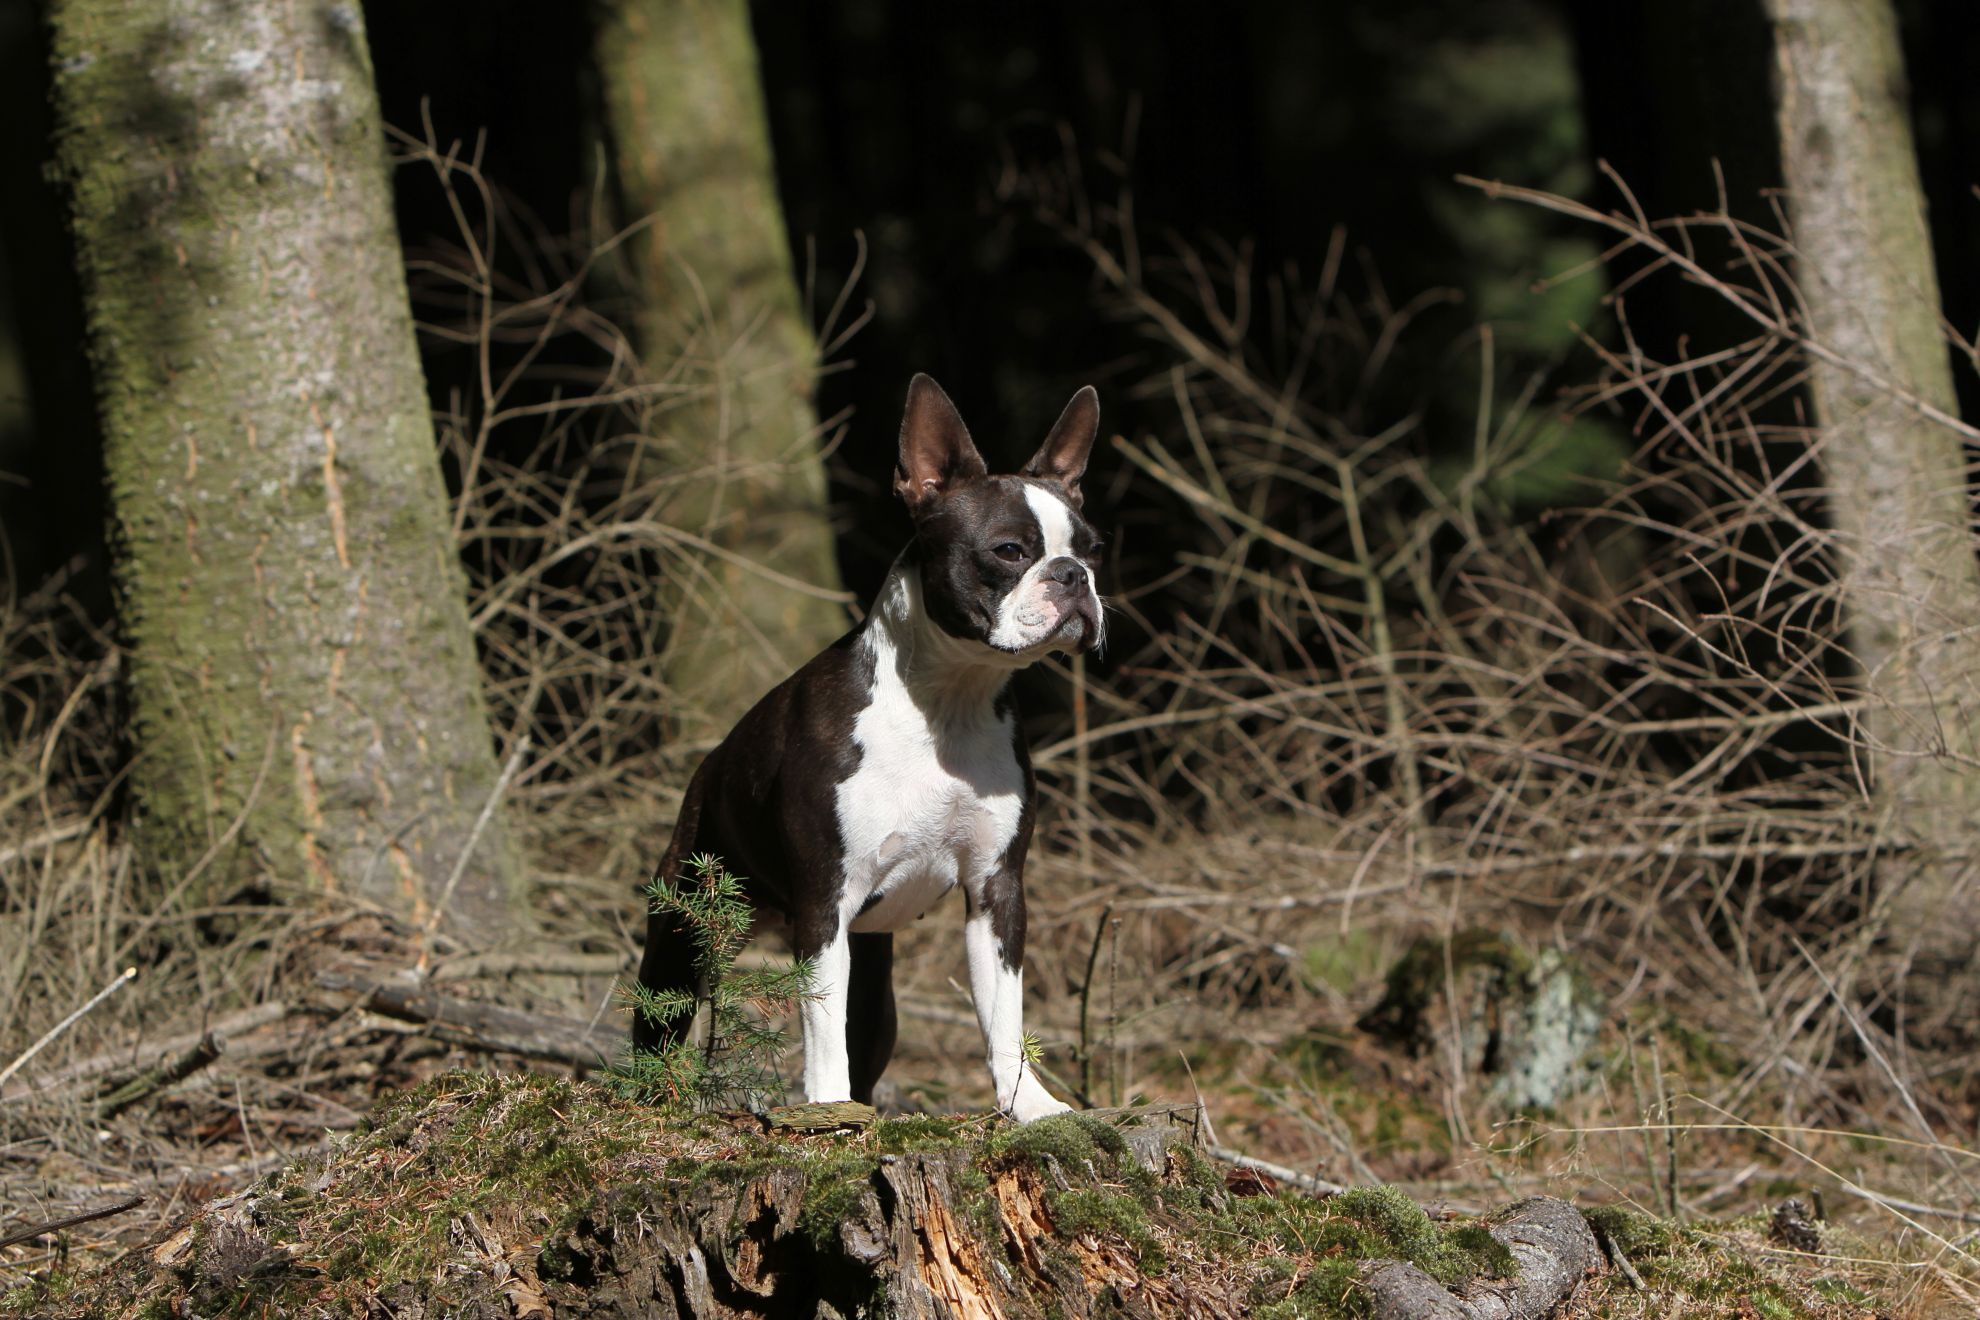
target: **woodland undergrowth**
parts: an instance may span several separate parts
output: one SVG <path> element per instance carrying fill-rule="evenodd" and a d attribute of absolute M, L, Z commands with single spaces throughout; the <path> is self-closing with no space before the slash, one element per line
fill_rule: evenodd
<path fill-rule="evenodd" d="M 1148 240 L 1121 194 L 1104 204 L 1048 169 L 1007 200 L 1083 254 L 1140 350 L 1103 385 L 1136 425 L 1096 453 L 1087 501 L 1114 533 L 1106 583 L 1117 642 L 1103 661 L 1057 663 L 1029 722 L 1043 802 L 1031 869 L 1030 1016 L 1052 1084 L 1098 1103 L 1201 1094 L 1224 1141 L 1345 1183 L 1396 1182 L 1428 1201 L 1478 1205 L 1539 1189 L 1707 1224 L 1813 1192 L 1877 1248 L 1839 1268 L 1895 1315 L 1949 1314 L 1980 1299 L 1975 1041 L 1905 985 L 1905 952 L 1880 941 L 1880 898 L 1904 863 L 1902 838 L 1865 808 L 1863 709 L 1843 644 L 1822 500 L 1795 401 L 1809 346 L 1766 325 L 1728 347 L 1657 362 L 1631 336 L 1628 296 L 1645 281 L 1683 279 L 1771 306 L 1790 304 L 1781 239 L 1713 214 L 1650 224 L 1620 205 L 1587 221 L 1642 262 L 1583 338 L 1595 382 L 1562 396 L 1548 372 L 1507 380 L 1488 325 L 1448 348 L 1446 367 L 1476 384 L 1474 413 L 1457 429 L 1392 369 L 1426 299 L 1396 302 L 1339 234 L 1321 271 L 1260 270 L 1246 251 Z M 461 232 L 411 264 L 423 334 L 451 345 L 462 369 L 442 433 L 499 755 L 520 764 L 505 803 L 534 862 L 541 956 L 525 966 L 443 949 L 475 992 L 605 1016 L 645 915 L 638 894 L 699 748 L 668 738 L 675 698 L 657 676 L 674 629 L 722 627 L 720 601 L 692 621 L 657 617 L 654 602 L 706 578 L 707 530 L 669 522 L 674 493 L 709 474 L 667 466 L 667 411 L 719 378 L 718 364 L 684 360 L 658 379 L 641 372 L 602 275 L 624 234 L 552 235 L 512 209 L 461 153 L 409 138 L 406 159 L 460 199 Z M 362 1068 L 322 1057 L 281 1075 L 217 1065 L 189 1081 L 180 1099 L 110 1121 L 14 1098 L 76 1060 L 276 998 L 285 961 L 325 920 L 268 890 L 193 907 L 187 878 L 141 875 L 127 843 L 117 639 L 64 595 L 60 580 L 0 600 L 0 1068 L 131 964 L 141 975 L 35 1055 L 0 1101 L 0 1220 L 14 1221 L 118 1183 L 152 1189 L 151 1225 L 201 1191 L 355 1121 L 374 1091 L 442 1066 L 446 1049 L 354 1018 L 341 1036 Z M 1498 1113 L 1455 1055 L 1395 1056 L 1355 1030 L 1390 961 L 1415 938 L 1480 928 L 1571 955 L 1608 1004 L 1593 1086 L 1552 1113 Z M 902 1038 L 887 1103 L 936 1111 L 984 1105 L 969 999 L 952 975 L 957 922 L 938 912 L 901 940 Z M 859 320 L 850 290 L 817 314 L 823 343 Z"/>

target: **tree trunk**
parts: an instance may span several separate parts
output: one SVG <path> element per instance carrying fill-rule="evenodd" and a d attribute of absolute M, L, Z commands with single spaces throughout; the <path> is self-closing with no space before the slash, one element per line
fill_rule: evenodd
<path fill-rule="evenodd" d="M 1980 582 L 1961 435 L 1927 413 L 1957 414 L 1947 347 L 1940 329 L 1940 301 L 1907 111 L 1896 19 L 1888 0 L 1766 0 L 1775 31 L 1778 125 L 1809 334 L 1856 369 L 1813 363 L 1812 383 L 1822 460 L 1839 544 L 1849 641 L 1873 703 L 1860 726 L 1876 749 L 1870 766 L 1879 802 L 1920 855 L 1894 902 L 1892 932 L 1937 971 L 1970 962 L 1980 933 L 1980 903 L 1972 895 L 1974 821 L 1980 817 L 1980 632 Z"/>
<path fill-rule="evenodd" d="M 650 424 L 678 490 L 663 516 L 712 542 L 715 551 L 681 567 L 664 675 L 684 705 L 686 721 L 718 733 L 769 687 L 843 631 L 845 624 L 813 404 L 817 352 L 800 305 L 777 193 L 767 121 L 745 0 L 614 0 L 604 8 L 597 47 L 622 196 L 629 218 L 653 217 L 635 251 L 641 289 L 643 350 L 654 378 L 675 380 L 686 392 L 653 412 Z"/>
<path fill-rule="evenodd" d="M 198 892 L 221 895 L 244 883 L 347 896 L 420 922 L 472 846 L 448 914 L 466 929 L 490 931 L 512 902 L 510 853 L 498 819 L 470 840 L 496 779 L 480 679 L 410 317 L 361 8 L 352 0 L 275 0 L 243 7 L 221 0 L 52 0 L 59 159 L 68 177 L 98 387 L 119 562 L 144 856 L 168 883 L 197 877 Z"/>

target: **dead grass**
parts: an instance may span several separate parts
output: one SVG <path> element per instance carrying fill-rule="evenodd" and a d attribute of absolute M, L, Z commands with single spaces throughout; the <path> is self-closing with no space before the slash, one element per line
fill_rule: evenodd
<path fill-rule="evenodd" d="M 1176 248 L 1146 253 L 1111 210 L 1034 180 L 1041 213 L 1092 259 L 1104 292 L 1148 338 L 1137 393 L 1168 421 L 1095 459 L 1121 521 L 1116 600 L 1135 650 L 1061 675 L 1081 701 L 1033 740 L 1045 804 L 1032 870 L 1031 1015 L 1053 1074 L 1100 1103 L 1201 1090 L 1225 1142 L 1338 1182 L 1399 1181 L 1427 1201 L 1482 1205 L 1536 1189 L 1723 1225 L 1815 1188 L 1847 1235 L 1823 1268 L 1894 1317 L 1970 1314 L 1980 1293 L 1973 1039 L 1917 1018 L 1903 951 L 1879 943 L 1880 907 L 1904 841 L 1864 807 L 1860 695 L 1842 655 L 1819 489 L 1805 470 L 1806 437 L 1780 409 L 1803 369 L 1803 345 L 1774 334 L 1685 362 L 1651 363 L 1624 333 L 1601 385 L 1560 410 L 1483 395 L 1462 461 L 1377 384 L 1415 312 L 1353 275 L 1344 249 L 1302 286 Z M 485 992 L 601 1013 L 641 920 L 636 897 L 698 748 L 668 738 L 675 700 L 656 677 L 670 624 L 654 608 L 705 579 L 707 538 L 668 522 L 671 492 L 707 474 L 671 472 L 655 447 L 667 405 L 705 387 L 692 369 L 650 380 L 585 291 L 617 237 L 563 245 L 526 230 L 460 155 L 416 142 L 408 150 L 464 200 L 459 244 L 415 265 L 429 333 L 456 337 L 470 362 L 445 437 L 464 491 L 456 512 L 501 751 L 529 747 L 512 805 L 537 876 L 544 942 L 582 973 L 465 976 Z M 319 916 L 240 901 L 197 909 L 137 876 L 125 830 L 115 645 L 62 601 L 58 586 L 0 609 L 0 1066 L 130 963 L 141 976 L 40 1054 L 16 1080 L 44 1086 L 83 1059 L 264 1003 Z M 145 1225 L 352 1122 L 370 1097 L 460 1058 L 359 1014 L 295 1066 L 222 1061 L 163 1101 L 104 1124 L 74 1095 L 49 1104 L 0 1095 L 0 1222 L 37 1219 L 129 1186 L 153 1192 Z M 1548 1115 L 1497 1113 L 1457 1054 L 1398 1057 L 1353 1028 L 1409 940 L 1483 927 L 1572 954 L 1609 1004 L 1596 1085 Z M 892 1075 L 902 1102 L 942 1109 L 986 1103 L 969 997 L 953 976 L 955 921 L 938 912 L 901 941 L 902 1048 Z M 1541 517 L 1514 502 L 1508 475 L 1548 462 L 1566 418 L 1626 437 L 1627 465 Z M 530 364 L 565 335 L 592 347 L 552 390 Z M 1733 248 L 1763 254 L 1712 278 L 1777 281 L 1767 238 L 1740 230 Z M 77 1234 L 63 1250 L 108 1248 L 141 1224 L 132 1218 Z M 1611 1280 L 1601 1314 L 1670 1314 Z M 1765 1256 L 1746 1227 L 1700 1238 L 1728 1256 Z M 1490 333 L 1473 341 L 1482 392 L 1494 382 Z M 49 1264 L 44 1245 L 8 1249 L 15 1270 Z"/>

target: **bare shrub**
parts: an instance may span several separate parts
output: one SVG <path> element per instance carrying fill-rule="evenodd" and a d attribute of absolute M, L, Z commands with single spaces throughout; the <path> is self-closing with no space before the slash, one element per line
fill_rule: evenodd
<path fill-rule="evenodd" d="M 1911 1019 L 1903 949 L 1881 945 L 1882 905 L 1907 866 L 1904 830 L 1869 810 L 1863 692 L 1838 608 L 1836 551 L 1798 387 L 1821 347 L 1799 332 L 1785 240 L 1717 213 L 1661 222 L 1525 192 L 1643 258 L 1607 300 L 1615 331 L 1584 341 L 1601 365 L 1597 382 L 1545 403 L 1536 378 L 1509 405 L 1495 399 L 1490 327 L 1471 341 L 1482 389 L 1469 435 L 1431 434 L 1432 418 L 1382 379 L 1428 298 L 1398 304 L 1335 243 L 1315 279 L 1257 271 L 1246 252 L 1143 245 L 1128 197 L 1102 206 L 1073 172 L 1019 177 L 1020 199 L 1090 258 L 1101 294 L 1144 339 L 1134 391 L 1170 419 L 1115 444 L 1136 475 L 1114 508 L 1137 510 L 1179 544 L 1173 556 L 1122 571 L 1145 641 L 1101 679 L 1082 674 L 1087 724 L 1038 748 L 1062 858 L 1089 849 L 1094 887 L 1041 885 L 1040 952 L 1057 1061 L 1111 1051 L 1103 1072 L 1156 1068 L 1165 1042 L 1270 1040 L 1256 1094 L 1279 1114 L 1304 1113 L 1312 1149 L 1358 1162 L 1283 1043 L 1345 1016 L 1328 949 L 1343 949 L 1349 982 L 1367 986 L 1400 932 L 1495 924 L 1572 950 L 1610 995 L 1639 1090 L 1601 1095 L 1580 1121 L 1678 1145 L 1674 1125 L 1757 1111 L 1779 1122 L 1902 1132 L 1920 1144 L 1915 1172 L 1963 1200 L 1972 1174 L 1945 1142 L 1961 1110 L 1919 1050 L 1944 1041 Z M 1656 361 L 1633 334 L 1629 299 L 1643 281 L 1676 279 L 1725 301 L 1750 329 L 1741 341 Z M 1628 438 L 1628 461 L 1540 515 L 1515 505 L 1510 476 L 1548 464 L 1566 431 L 1592 422 Z M 1716 1036 L 1716 1068 L 1647 1058 L 1666 1022 L 1690 1023 Z M 1453 1140 L 1483 1142 L 1475 1087 L 1436 1060 Z M 1796 1128 L 1774 1153 L 1814 1177 L 1825 1140 Z M 1129 974 L 1091 971 L 1097 922 Z"/>

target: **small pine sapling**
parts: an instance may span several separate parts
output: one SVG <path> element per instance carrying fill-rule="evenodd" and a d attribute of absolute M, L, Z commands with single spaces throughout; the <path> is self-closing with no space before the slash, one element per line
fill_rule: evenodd
<path fill-rule="evenodd" d="M 774 1102 L 783 1087 L 775 1066 L 784 1038 L 771 1019 L 787 1015 L 809 994 L 814 972 L 808 959 L 766 968 L 738 969 L 734 961 L 748 939 L 752 914 L 740 882 L 714 857 L 700 853 L 688 859 L 686 876 L 657 876 L 647 888 L 652 913 L 673 913 L 696 940 L 695 971 L 704 992 L 654 990 L 635 981 L 621 987 L 626 1006 L 650 1023 L 665 1025 L 692 1018 L 704 997 L 710 1008 L 705 1039 L 697 1044 L 685 1030 L 674 1042 L 656 1049 L 631 1049 L 611 1075 L 620 1091 L 645 1103 L 699 1110 L 730 1108 L 761 1109 Z"/>

